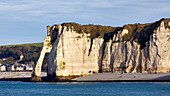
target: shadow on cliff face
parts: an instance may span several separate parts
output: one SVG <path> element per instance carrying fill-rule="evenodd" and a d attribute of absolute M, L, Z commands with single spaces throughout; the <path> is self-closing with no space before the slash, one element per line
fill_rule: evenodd
<path fill-rule="evenodd" d="M 105 50 L 107 46 L 106 45 L 108 44 L 105 44 L 111 40 L 112 40 L 112 42 L 111 46 L 113 46 L 113 43 L 118 43 L 125 42 L 125 46 L 127 42 L 134 42 L 141 46 L 140 47 L 139 50 L 143 51 L 140 53 L 138 61 L 135 60 L 138 58 L 136 57 L 138 53 L 136 51 L 135 53 L 136 55 L 133 54 L 134 61 L 133 59 L 132 61 L 133 66 L 130 72 L 137 69 L 137 72 L 142 72 L 142 70 L 147 70 L 147 63 L 150 62 L 153 64 L 153 68 L 155 69 L 157 65 L 156 59 L 158 58 L 154 58 L 153 57 L 150 51 L 151 46 L 149 45 L 153 44 L 156 51 L 155 52 L 155 57 L 157 56 L 160 57 L 160 56 L 158 53 L 158 49 L 156 44 L 153 39 L 157 40 L 157 37 L 153 38 L 155 37 L 153 36 L 156 29 L 160 26 L 161 26 L 162 21 L 166 22 L 164 23 L 165 27 L 169 28 L 168 25 L 169 20 L 163 19 L 160 20 L 153 23 L 139 24 L 129 24 L 122 26 L 124 27 L 114 28 L 116 29 L 112 32 L 105 33 L 103 37 L 104 41 L 99 51 L 99 62 L 98 60 L 99 68 L 99 72 L 102 72 L 103 62 L 102 62 L 104 58 Z M 110 47 L 111 52 L 114 51 L 111 55 L 110 68 L 113 69 L 114 65 L 114 55 L 116 55 L 117 54 L 113 54 L 118 50 L 119 50 L 119 46 L 118 48 L 114 50 Z M 129 32 L 123 35 L 120 33 L 125 29 Z M 115 36 L 117 38 L 118 34 L 121 38 L 117 39 L 114 40 Z M 125 65 L 127 60 L 127 57 L 125 57 L 125 63 L 121 65 Z M 127 46 L 126 48 L 122 47 L 124 51 L 125 48 L 126 52 L 125 53 L 127 53 Z M 144 58 L 145 60 L 145 61 L 141 59 Z M 139 63 L 137 65 L 136 61 L 137 62 Z M 122 37 L 120 36 L 122 35 Z M 128 54 L 124 54 L 126 55 Z M 152 61 L 154 62 L 151 62 Z"/>
<path fill-rule="evenodd" d="M 57 64 L 57 60 L 54 59 L 57 57 L 57 48 L 59 47 L 57 47 L 59 43 L 60 39 L 61 37 L 62 39 L 62 35 L 64 30 L 64 26 L 62 24 L 61 27 L 62 25 L 61 32 L 60 31 L 58 27 L 56 26 L 55 26 L 51 27 L 50 32 L 51 30 L 51 38 L 52 48 L 49 55 L 48 56 L 49 60 L 48 58 L 48 66 L 47 71 L 48 75 L 47 73 L 47 79 L 52 80 L 50 81 L 54 81 L 59 78 L 56 77 L 55 69 L 56 71 L 57 67 L 55 64 Z M 54 29 L 52 28 L 54 27 Z"/>
<path fill-rule="evenodd" d="M 99 54 L 98 65 L 99 69 L 98 72 L 101 73 L 102 73 L 103 70 L 102 69 L 103 64 L 102 63 L 103 58 L 104 54 L 103 56 L 106 44 L 103 42 L 99 50 Z"/>
<path fill-rule="evenodd" d="M 99 50 L 99 58 L 98 63 L 99 69 L 99 73 L 105 72 L 109 72 L 109 71 L 113 72 L 113 65 L 114 61 L 115 60 L 111 59 L 109 66 L 110 67 L 105 70 L 103 68 L 104 64 L 103 63 L 104 56 L 108 53 L 105 53 L 105 52 L 107 45 L 107 41 L 108 43 L 111 39 L 112 41 L 111 46 L 109 46 L 110 48 L 110 52 L 112 52 L 112 47 L 113 43 L 120 42 L 119 40 L 113 40 L 113 37 L 116 36 L 117 38 L 118 33 L 121 29 L 121 27 L 115 27 L 114 31 L 112 32 L 105 33 L 103 37 L 104 40 Z M 112 53 L 111 58 L 113 58 L 114 58 L 113 54 Z"/>

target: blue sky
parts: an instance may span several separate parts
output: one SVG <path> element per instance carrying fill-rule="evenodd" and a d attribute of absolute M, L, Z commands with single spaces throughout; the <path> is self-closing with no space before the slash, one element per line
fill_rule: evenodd
<path fill-rule="evenodd" d="M 46 26 L 48 25 L 59 24 L 65 22 L 76 22 L 82 24 L 96 24 L 114 26 L 121 26 L 125 24 L 132 23 L 142 23 L 153 22 L 160 19 L 164 17 L 169 19 L 170 15 L 170 0 L 0 0 L 0 45 L 17 44 L 27 43 L 42 42 L 46 35 Z"/>

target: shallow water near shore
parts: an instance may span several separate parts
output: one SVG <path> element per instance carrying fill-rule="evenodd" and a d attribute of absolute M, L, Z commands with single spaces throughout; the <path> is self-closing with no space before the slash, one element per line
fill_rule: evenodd
<path fill-rule="evenodd" d="M 158 82 L 154 83 L 150 82 L 139 82 L 141 83 L 135 82 L 127 82 L 129 83 L 123 82 L 117 82 L 119 83 L 111 82 L 100 82 L 94 83 L 96 82 L 89 83 L 91 82 L 85 83 L 81 82 L 76 83 L 72 82 L 72 83 L 67 82 L 63 83 L 45 83 L 41 82 L 37 83 L 31 82 L 19 82 L 5 81 L 1 81 L 0 84 L 0 96 L 169 96 L 170 94 L 170 82 Z"/>

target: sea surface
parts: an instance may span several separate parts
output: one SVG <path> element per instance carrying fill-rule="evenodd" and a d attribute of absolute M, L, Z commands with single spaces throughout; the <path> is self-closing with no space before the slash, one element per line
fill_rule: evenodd
<path fill-rule="evenodd" d="M 170 82 L 163 82 L 151 83 L 153 82 L 147 83 L 149 82 L 141 83 L 142 82 L 137 83 L 133 82 L 134 83 L 126 83 L 120 82 L 116 83 L 112 82 L 101 82 L 94 83 L 96 82 L 89 83 L 91 82 L 85 83 L 78 83 L 74 82 L 70 83 L 64 82 L 66 83 L 47 83 L 39 82 L 41 83 L 29 82 L 20 82 L 4 81 L 0 81 L 0 96 L 170 96 Z"/>

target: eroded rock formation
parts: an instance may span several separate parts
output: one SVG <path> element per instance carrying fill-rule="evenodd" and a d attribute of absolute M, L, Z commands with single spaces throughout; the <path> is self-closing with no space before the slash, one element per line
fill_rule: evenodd
<path fill-rule="evenodd" d="M 46 57 L 50 52 L 52 47 L 50 33 L 50 26 L 47 26 L 47 37 L 46 35 L 45 39 L 43 43 L 43 47 L 40 54 L 39 58 L 35 66 L 34 67 L 32 74 L 32 81 L 41 81 L 41 71 L 43 60 L 45 59 L 45 55 Z"/>
<path fill-rule="evenodd" d="M 156 22 L 144 24 L 129 24 L 122 27 L 115 27 L 95 25 L 81 25 L 74 23 L 65 23 L 58 25 L 54 25 L 50 27 L 50 33 L 46 36 L 48 37 L 52 46 L 48 46 L 49 50 L 45 50 L 47 47 L 45 43 L 44 45 L 45 48 L 43 52 L 49 52 L 49 56 L 48 71 L 47 73 L 49 78 L 52 77 L 75 76 L 80 76 L 94 73 L 99 72 L 123 72 L 128 73 L 143 72 L 155 72 L 153 73 L 162 72 L 170 72 L 170 19 L 162 19 Z M 40 76 L 40 68 L 42 60 L 38 60 L 37 66 L 38 65 L 35 69 L 34 76 Z M 44 56 L 44 53 L 41 53 L 40 59 Z"/>

